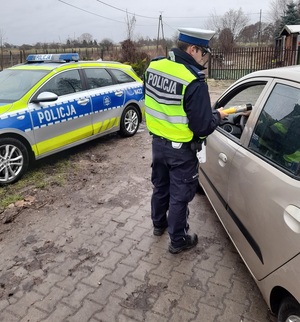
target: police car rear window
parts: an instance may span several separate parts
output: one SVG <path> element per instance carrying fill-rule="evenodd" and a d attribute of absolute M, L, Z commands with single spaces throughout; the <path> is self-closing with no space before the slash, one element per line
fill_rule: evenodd
<path fill-rule="evenodd" d="M 135 82 L 135 80 L 130 76 L 124 72 L 120 70 L 116 69 L 110 69 L 109 71 L 114 75 L 118 82 L 119 83 L 124 83 Z"/>

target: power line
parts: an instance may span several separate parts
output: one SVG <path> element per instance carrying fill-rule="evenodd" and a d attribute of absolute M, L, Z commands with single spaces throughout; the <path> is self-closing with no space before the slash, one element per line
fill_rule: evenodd
<path fill-rule="evenodd" d="M 126 22 L 124 22 L 113 19 L 99 15 L 93 12 L 91 12 L 82 8 L 76 6 L 66 2 L 62 0 L 58 0 L 58 1 L 70 6 L 77 9 L 99 17 L 109 20 L 120 23 L 126 24 Z"/>
<path fill-rule="evenodd" d="M 119 8 L 116 7 L 111 5 L 99 0 L 95 0 L 103 4 L 119 11 L 125 12 L 126 14 L 130 14 L 136 16 L 145 18 L 150 19 L 157 19 L 157 17 L 153 17 L 145 16 L 129 12 L 126 10 Z"/>
<path fill-rule="evenodd" d="M 111 5 L 105 2 L 100 0 L 96 0 L 96 1 L 114 9 L 123 12 L 127 14 L 133 15 L 137 17 L 140 17 L 148 19 L 152 19 L 157 20 L 157 17 L 146 16 L 138 14 L 132 12 L 128 12 L 128 11 Z M 62 0 L 58 0 L 58 1 L 82 11 L 86 12 L 105 19 L 121 23 L 126 24 L 126 22 L 119 21 L 114 19 L 102 16 L 90 11 L 84 9 L 66 2 Z M 164 16 L 165 19 L 201 19 L 210 18 L 210 16 L 199 16 L 179 17 L 174 17 Z M 245 13 L 248 15 L 260 15 L 260 13 Z M 217 15 L 218 17 L 222 17 L 222 15 Z"/>

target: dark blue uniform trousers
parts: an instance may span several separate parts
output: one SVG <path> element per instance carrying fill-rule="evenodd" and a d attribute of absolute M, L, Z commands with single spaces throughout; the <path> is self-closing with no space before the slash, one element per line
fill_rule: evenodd
<path fill-rule="evenodd" d="M 198 184 L 198 160 L 195 152 L 191 150 L 189 143 L 184 143 L 180 149 L 176 149 L 172 147 L 172 142 L 153 135 L 152 148 L 152 176 L 153 192 L 151 202 L 151 218 L 155 227 L 164 227 L 168 226 L 168 232 L 171 240 L 171 244 L 176 247 L 182 245 L 186 233 L 187 221 L 187 211 L 188 203 L 194 198 Z"/>

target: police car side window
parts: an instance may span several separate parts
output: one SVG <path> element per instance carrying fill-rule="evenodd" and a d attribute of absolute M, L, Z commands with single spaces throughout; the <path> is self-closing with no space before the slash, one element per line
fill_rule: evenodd
<path fill-rule="evenodd" d="M 249 147 L 256 152 L 276 164 L 280 167 L 295 175 L 300 176 L 300 89 L 298 88 L 282 84 L 276 84 L 273 89 L 272 92 L 259 117 L 252 136 Z"/>
<path fill-rule="evenodd" d="M 40 92 L 48 91 L 57 94 L 58 96 L 70 94 L 77 92 L 82 91 L 82 87 L 80 77 L 78 70 L 68 70 L 70 71 L 63 72 L 55 76 L 46 83 L 42 88 Z"/>
<path fill-rule="evenodd" d="M 134 82 L 135 80 L 130 76 L 124 72 L 120 70 L 115 69 L 111 69 L 110 71 L 114 76 L 117 79 L 118 83 L 125 83 Z"/>
<path fill-rule="evenodd" d="M 113 80 L 110 74 L 103 68 L 86 68 L 85 71 L 87 78 L 88 85 L 89 89 L 92 89 L 101 87 L 108 86 L 113 84 Z"/>

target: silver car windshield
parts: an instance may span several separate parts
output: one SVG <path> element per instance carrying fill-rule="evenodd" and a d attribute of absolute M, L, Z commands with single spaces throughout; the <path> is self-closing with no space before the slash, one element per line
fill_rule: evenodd
<path fill-rule="evenodd" d="M 10 103 L 14 102 L 18 100 L 22 97 L 41 79 L 47 74 L 49 73 L 49 70 L 19 70 L 7 69 L 0 72 L 0 103 Z"/>

